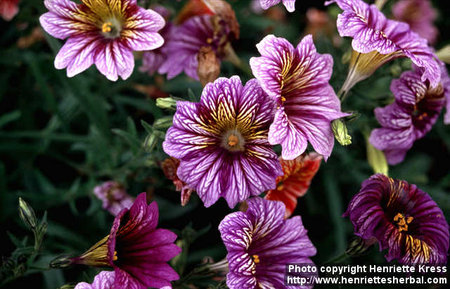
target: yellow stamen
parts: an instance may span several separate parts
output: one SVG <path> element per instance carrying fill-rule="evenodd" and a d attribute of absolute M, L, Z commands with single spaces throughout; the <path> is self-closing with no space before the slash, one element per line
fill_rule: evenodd
<path fill-rule="evenodd" d="M 239 140 L 237 136 L 233 134 L 231 134 L 228 138 L 228 145 L 232 147 L 236 146 L 239 142 Z"/>
<path fill-rule="evenodd" d="M 102 28 L 102 32 L 104 33 L 108 33 L 112 31 L 112 25 L 114 25 L 110 22 L 105 22 L 104 24 L 103 22 Z"/>
<path fill-rule="evenodd" d="M 260 260 L 258 255 L 252 255 L 253 260 L 255 264 L 261 263 L 260 262 Z"/>
<path fill-rule="evenodd" d="M 284 102 L 286 101 L 286 98 L 283 96 L 281 96 L 281 101 Z"/>
<path fill-rule="evenodd" d="M 117 251 L 114 251 L 113 261 L 117 261 L 118 260 Z"/>
<path fill-rule="evenodd" d="M 397 213 L 393 220 L 396 222 L 399 229 L 399 232 L 406 231 L 404 232 L 408 231 L 408 224 L 410 224 L 412 222 L 413 218 L 414 217 L 410 216 L 406 218 L 405 217 L 403 214 L 399 213 Z"/>

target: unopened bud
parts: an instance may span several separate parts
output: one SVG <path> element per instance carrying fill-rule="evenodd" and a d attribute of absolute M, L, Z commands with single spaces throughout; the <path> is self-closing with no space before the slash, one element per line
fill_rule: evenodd
<path fill-rule="evenodd" d="M 387 176 L 388 174 L 388 166 L 386 158 L 383 152 L 377 149 L 371 144 L 370 143 L 368 139 L 366 140 L 367 152 L 367 157 L 369 165 L 371 166 L 374 172 L 375 173 L 379 173 L 383 174 Z"/>
<path fill-rule="evenodd" d="M 170 97 L 165 97 L 163 98 L 157 98 L 156 101 L 156 106 L 163 109 L 176 110 L 176 101 L 174 98 Z"/>
<path fill-rule="evenodd" d="M 346 126 L 344 122 L 340 119 L 337 119 L 331 122 L 332 130 L 336 139 L 341 145 L 346 146 L 352 144 L 351 137 L 348 133 L 347 127 Z"/>
<path fill-rule="evenodd" d="M 153 128 L 156 129 L 165 129 L 171 126 L 172 126 L 173 122 L 173 117 L 171 116 L 166 116 L 161 118 L 160 118 L 156 120 L 155 121 L 153 124 Z"/>
<path fill-rule="evenodd" d="M 164 135 L 166 135 L 162 132 L 157 130 L 154 130 L 153 133 L 149 134 L 146 138 L 144 142 L 144 147 L 147 152 L 149 152 L 153 150 L 159 141 L 160 139 L 164 139 Z"/>
<path fill-rule="evenodd" d="M 358 236 L 354 236 L 350 242 L 345 252 L 347 255 L 352 256 L 358 256 L 363 254 L 368 251 L 368 250 L 372 245 L 376 243 L 376 239 L 374 238 L 369 239 L 365 240 Z"/>
<path fill-rule="evenodd" d="M 51 268 L 64 268 L 68 267 L 73 264 L 73 262 L 71 258 L 67 256 L 59 256 L 51 261 L 49 265 L 50 265 Z"/>
<path fill-rule="evenodd" d="M 443 47 L 443 48 L 436 52 L 436 56 L 442 61 L 448 64 L 450 64 L 450 44 Z"/>
<path fill-rule="evenodd" d="M 23 222 L 29 227 L 33 230 L 35 230 L 37 225 L 37 221 L 35 213 L 32 207 L 26 202 L 21 198 L 19 196 L 19 214 Z"/>

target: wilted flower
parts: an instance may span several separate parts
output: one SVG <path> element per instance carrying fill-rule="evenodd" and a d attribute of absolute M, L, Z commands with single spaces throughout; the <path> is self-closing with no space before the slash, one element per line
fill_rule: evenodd
<path fill-rule="evenodd" d="M 14 16 L 18 13 L 19 9 L 18 5 L 19 1 L 20 0 L 0 0 L 0 16 L 6 21 L 8 21 L 12 20 Z"/>
<path fill-rule="evenodd" d="M 110 212 L 112 215 L 117 216 L 124 208 L 128 209 L 133 205 L 134 198 L 127 194 L 124 187 L 120 184 L 114 181 L 108 181 L 94 188 L 94 193 L 102 202 L 102 207 Z"/>
<path fill-rule="evenodd" d="M 344 216 L 348 216 L 353 224 L 355 230 L 355 234 L 366 241 L 374 237 L 379 241 L 380 250 L 389 249 L 386 258 L 388 262 L 396 258 L 400 264 L 421 264 L 442 265 L 446 264 L 449 245 L 449 227 L 441 210 L 428 194 L 403 180 L 395 180 L 378 173 L 362 183 L 361 191 L 353 197 Z"/>
<path fill-rule="evenodd" d="M 89 284 L 85 282 L 81 282 L 76 285 L 74 289 L 112 289 L 114 284 L 115 284 L 115 272 L 113 271 L 102 271 L 96 275 L 92 284 Z"/>
<path fill-rule="evenodd" d="M 194 103 L 183 101 L 177 102 L 177 110 L 174 117 L 173 126 L 168 130 L 163 147 L 167 154 L 180 160 L 180 165 L 177 172 L 178 177 L 190 187 L 196 190 L 207 208 L 216 202 L 220 197 L 224 197 L 230 207 L 234 207 L 237 203 L 262 192 L 276 187 L 275 178 L 283 173 L 276 154 L 267 140 L 269 126 L 273 119 L 273 111 L 274 103 L 264 92 L 259 85 L 257 80 L 251 79 L 244 87 L 237 75 L 230 78 L 219 78 L 213 83 L 208 83 L 204 89 L 199 103 Z"/>
<path fill-rule="evenodd" d="M 224 49 L 228 42 L 228 29 L 225 23 L 214 23 L 214 16 L 208 15 L 200 15 L 189 19 L 179 26 L 174 27 L 168 42 L 162 49 L 163 53 L 167 56 L 167 60 L 163 63 L 158 72 L 162 74 L 167 73 L 167 78 L 171 79 L 184 71 L 188 76 L 197 80 L 199 79 L 197 72 L 198 68 L 198 55 L 202 47 L 211 47 L 215 52 L 218 58 L 221 59 L 224 57 L 225 53 Z"/>
<path fill-rule="evenodd" d="M 164 39 L 157 33 L 165 24 L 164 19 L 155 11 L 138 7 L 135 0 L 109 0 L 105 1 L 91 0 L 83 0 L 81 5 L 68 0 L 45 0 L 45 5 L 49 11 L 40 17 L 41 26 L 51 35 L 60 39 L 68 39 L 55 58 L 55 68 L 60 69 L 67 68 L 67 76 L 71 77 L 85 70 L 95 63 L 98 70 L 110 80 L 115 81 L 120 77 L 126 80 L 134 70 L 134 62 L 133 51 L 142 51 L 156 49 L 164 43 Z"/>
<path fill-rule="evenodd" d="M 295 1 L 297 0 L 259 0 L 261 7 L 266 10 L 267 9 L 280 3 L 281 1 L 283 4 L 289 12 L 294 12 L 295 10 Z"/>
<path fill-rule="evenodd" d="M 164 160 L 161 165 L 163 172 L 167 179 L 172 180 L 172 181 L 176 188 L 176 190 L 181 192 L 181 205 L 184 206 L 188 203 L 191 195 L 194 190 L 188 187 L 184 182 L 180 180 L 177 174 L 177 172 L 180 162 L 178 159 L 171 157 Z"/>
<path fill-rule="evenodd" d="M 435 10 L 434 10 L 430 1 L 428 0 L 401 0 L 392 5 L 392 11 L 393 15 L 396 20 L 404 22 L 410 25 L 410 28 L 422 37 L 426 39 L 431 43 L 435 43 L 438 33 L 438 29 L 432 24 L 436 20 L 437 14 Z"/>
<path fill-rule="evenodd" d="M 321 55 L 317 53 L 311 35 L 305 36 L 295 49 L 285 38 L 278 38 L 272 35 L 267 35 L 257 46 L 258 50 L 262 56 L 250 58 L 250 63 L 253 73 L 260 83 L 265 92 L 275 99 L 277 106 L 274 123 L 270 126 L 269 136 L 269 143 L 282 145 L 282 157 L 287 160 L 296 158 L 306 150 L 309 141 L 314 149 L 326 159 L 330 156 L 334 145 L 334 137 L 331 127 L 331 121 L 347 115 L 340 111 L 340 103 L 329 82 L 332 72 L 333 60 L 330 54 Z"/>
<path fill-rule="evenodd" d="M 72 259 L 72 263 L 93 266 L 114 268 L 114 280 L 108 282 L 113 282 L 114 288 L 131 289 L 144 289 L 148 287 L 155 287 L 159 288 L 170 285 L 170 281 L 179 279 L 178 275 L 166 262 L 179 254 L 181 249 L 173 243 L 177 236 L 169 230 L 156 228 L 158 220 L 158 208 L 156 202 L 147 205 L 145 193 L 141 193 L 136 200 L 130 209 L 122 210 L 115 218 L 110 234 L 93 246 L 81 256 Z M 113 278 L 111 274 L 103 277 Z"/>
<path fill-rule="evenodd" d="M 437 119 L 444 105 L 446 97 L 450 99 L 450 80 L 444 66 L 442 66 L 442 83 L 436 87 L 432 87 L 421 79 L 422 69 L 416 68 L 412 71 L 404 72 L 399 79 L 393 80 L 390 87 L 395 97 L 395 102 L 383 108 L 375 108 L 375 115 L 382 128 L 373 130 L 370 137 L 370 143 L 377 149 L 384 151 L 389 164 L 396 164 L 402 162 L 407 152 L 416 140 L 421 138 L 430 131 Z"/>
<path fill-rule="evenodd" d="M 422 81 L 428 80 L 433 87 L 437 86 L 440 80 L 440 68 L 431 49 L 427 44 L 426 39 L 420 37 L 417 33 L 412 32 L 408 24 L 388 19 L 378 9 L 375 5 L 369 5 L 361 0 L 332 0 L 325 3 L 327 5 L 336 2 L 344 12 L 338 16 L 337 25 L 339 33 L 343 38 L 345 36 L 353 38 L 352 42 L 353 52 L 350 64 L 350 71 L 342 88 L 342 92 L 348 92 L 354 85 L 370 76 L 377 68 L 391 60 L 401 57 L 408 57 L 416 65 L 423 68 Z"/>
<path fill-rule="evenodd" d="M 276 179 L 277 185 L 277 189 L 268 191 L 264 199 L 284 202 L 286 209 L 285 218 L 291 216 L 297 205 L 297 199 L 305 195 L 313 178 L 319 169 L 322 157 L 316 153 L 311 153 L 302 155 L 293 160 L 285 160 L 280 157 L 280 161 L 284 175 L 280 176 Z"/>
<path fill-rule="evenodd" d="M 228 215 L 222 220 L 219 226 L 220 233 L 228 252 L 227 258 L 229 266 L 229 272 L 227 276 L 227 284 L 230 289 L 253 288 L 286 288 L 285 282 L 286 264 L 313 264 L 309 257 L 316 255 L 316 249 L 307 236 L 307 231 L 303 226 L 301 217 L 297 216 L 284 220 L 285 208 L 282 202 L 265 200 L 258 197 L 248 200 L 248 210 L 244 212 L 235 212 Z"/>

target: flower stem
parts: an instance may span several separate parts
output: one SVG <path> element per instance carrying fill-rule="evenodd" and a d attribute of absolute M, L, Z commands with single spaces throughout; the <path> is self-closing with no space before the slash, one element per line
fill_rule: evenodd
<path fill-rule="evenodd" d="M 345 260 L 349 257 L 351 257 L 348 254 L 344 252 L 344 253 L 333 258 L 324 263 L 325 264 L 339 263 Z"/>

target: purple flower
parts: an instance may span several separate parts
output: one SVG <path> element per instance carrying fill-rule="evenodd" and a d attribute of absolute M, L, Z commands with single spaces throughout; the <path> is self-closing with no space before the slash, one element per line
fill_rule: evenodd
<path fill-rule="evenodd" d="M 349 217 L 355 229 L 355 234 L 365 240 L 369 240 L 373 237 L 377 239 L 381 250 L 388 249 L 386 257 L 387 261 L 397 259 L 399 263 L 412 265 L 421 264 L 442 265 L 446 264 L 449 245 L 449 227 L 441 210 L 428 194 L 403 180 L 395 180 L 378 173 L 362 183 L 361 191 L 353 197 L 344 216 Z"/>
<path fill-rule="evenodd" d="M 142 65 L 139 69 L 142 72 L 146 72 L 150 75 L 156 73 L 161 66 L 167 59 L 167 55 L 163 52 L 162 47 L 150 51 L 143 52 Z M 166 45 L 170 40 L 169 38 L 172 33 L 173 26 L 171 22 L 167 22 L 170 16 L 170 11 L 162 6 L 156 6 L 152 9 L 164 17 L 166 21 L 166 25 L 164 27 L 159 33 L 164 39 Z"/>
<path fill-rule="evenodd" d="M 253 73 L 260 83 L 265 92 L 271 96 L 277 103 L 277 108 L 274 121 L 270 128 L 269 135 L 269 143 L 282 145 L 282 159 L 290 160 L 294 159 L 303 153 L 306 149 L 308 141 L 326 160 L 330 155 L 334 145 L 334 136 L 330 125 L 332 120 L 348 115 L 340 111 L 340 103 L 329 82 L 332 73 L 333 61 L 331 55 L 317 53 L 311 35 L 305 36 L 295 49 L 285 38 L 278 38 L 272 35 L 267 35 L 257 46 L 258 50 L 262 56 L 250 58 L 250 63 Z"/>
<path fill-rule="evenodd" d="M 157 287 L 170 286 L 170 281 L 179 279 L 178 275 L 166 262 L 180 253 L 181 249 L 173 243 L 177 236 L 169 230 L 156 228 L 158 219 L 158 208 L 156 202 L 147 205 L 145 193 L 141 193 L 136 200 L 130 209 L 123 209 L 115 219 L 110 234 L 93 246 L 81 256 L 72 259 L 72 263 L 79 264 L 102 267 L 112 267 L 114 270 L 114 288 L 129 289 L 144 289 L 148 287 Z"/>
<path fill-rule="evenodd" d="M 167 154 L 180 160 L 180 165 L 177 172 L 178 177 L 190 188 L 195 189 L 207 208 L 215 203 L 220 197 L 224 197 L 231 208 L 250 197 L 276 187 L 275 177 L 283 174 L 276 154 L 267 140 L 269 126 L 273 119 L 274 102 L 264 92 L 255 79 L 248 81 L 244 87 L 237 75 L 231 78 L 218 78 L 214 83 L 210 83 L 205 86 L 199 103 L 193 103 L 185 101 L 177 101 L 177 110 L 174 116 L 173 125 L 168 131 L 163 146 L 164 150 Z"/>
<path fill-rule="evenodd" d="M 391 90 L 395 97 L 395 102 L 383 108 L 375 108 L 375 115 L 382 128 L 373 130 L 369 140 L 372 145 L 385 153 L 388 163 L 393 165 L 402 162 L 407 152 L 413 145 L 416 140 L 422 138 L 425 134 L 429 132 L 436 121 L 444 105 L 445 97 L 450 97 L 450 80 L 443 65 L 441 78 L 444 83 L 434 88 L 430 87 L 429 82 L 425 82 L 421 80 L 422 69 L 416 68 L 415 70 L 404 72 L 399 79 L 393 80 L 391 84 Z"/>
<path fill-rule="evenodd" d="M 96 275 L 92 284 L 89 284 L 85 282 L 81 282 L 76 285 L 74 289 L 112 289 L 114 284 L 115 276 L 115 275 L 114 271 L 101 271 L 100 273 Z"/>
<path fill-rule="evenodd" d="M 404 22 L 410 25 L 410 28 L 422 37 L 426 39 L 431 43 L 435 42 L 438 34 L 438 30 L 433 24 L 437 16 L 436 12 L 433 8 L 431 2 L 428 0 L 400 0 L 393 5 L 392 10 L 393 15 L 396 20 Z"/>
<path fill-rule="evenodd" d="M 307 236 L 307 231 L 303 226 L 300 215 L 285 220 L 285 205 L 281 202 L 266 200 L 257 197 L 248 200 L 248 208 L 246 212 L 235 212 L 228 215 L 220 222 L 219 229 L 223 241 L 228 251 L 227 258 L 229 265 L 229 272 L 227 276 L 227 284 L 230 289 L 253 288 L 286 288 L 284 281 L 286 270 L 286 264 L 292 263 L 303 264 L 313 264 L 309 257 L 316 255 L 316 249 Z"/>
<path fill-rule="evenodd" d="M 161 75 L 167 73 L 167 78 L 171 79 L 184 71 L 188 76 L 197 80 L 199 79 L 197 72 L 198 66 L 198 53 L 202 47 L 212 47 L 220 60 L 224 56 L 223 52 L 224 46 L 227 42 L 227 26 L 222 22 L 217 28 L 213 24 L 213 16 L 209 15 L 200 15 L 188 19 L 179 26 L 173 28 L 169 37 L 169 41 L 163 47 L 161 52 L 168 56 L 166 60 L 162 65 L 158 71 Z"/>
<path fill-rule="evenodd" d="M 283 4 L 289 12 L 294 12 L 295 10 L 295 1 L 297 0 L 259 0 L 261 7 L 266 10 L 267 9 L 280 3 L 281 1 Z"/>
<path fill-rule="evenodd" d="M 58 70 L 67 68 L 67 76 L 71 77 L 82 72 L 94 64 L 100 72 L 106 76 L 109 80 L 116 81 L 119 75 L 122 79 L 127 79 L 133 71 L 134 67 L 133 51 L 141 51 L 150 50 L 160 47 L 165 40 L 156 32 L 164 26 L 164 20 L 159 14 L 152 10 L 147 10 L 137 6 L 136 0 L 107 0 L 101 1 L 83 0 L 81 5 L 68 0 L 45 0 L 45 5 L 49 11 L 40 17 L 40 23 L 46 32 L 59 39 L 68 39 L 55 58 L 55 66 Z"/>
<path fill-rule="evenodd" d="M 426 39 L 422 38 L 416 33 L 411 30 L 408 24 L 388 19 L 378 9 L 375 5 L 369 5 L 361 0 L 332 0 L 325 3 L 327 5 L 336 2 L 344 12 L 338 16 L 337 25 L 340 36 L 353 37 L 352 44 L 354 51 L 350 65 L 350 72 L 343 86 L 343 91 L 348 92 L 356 83 L 369 77 L 380 66 L 393 59 L 401 57 L 408 57 L 416 65 L 423 68 L 422 81 L 429 80 L 433 87 L 437 86 L 440 80 L 440 68 L 435 56 L 431 49 L 427 44 Z"/>
<path fill-rule="evenodd" d="M 124 208 L 128 209 L 133 205 L 134 198 L 127 194 L 123 186 L 118 183 L 114 181 L 108 181 L 94 188 L 94 193 L 102 202 L 102 207 L 110 212 L 112 215 L 117 216 Z"/>

